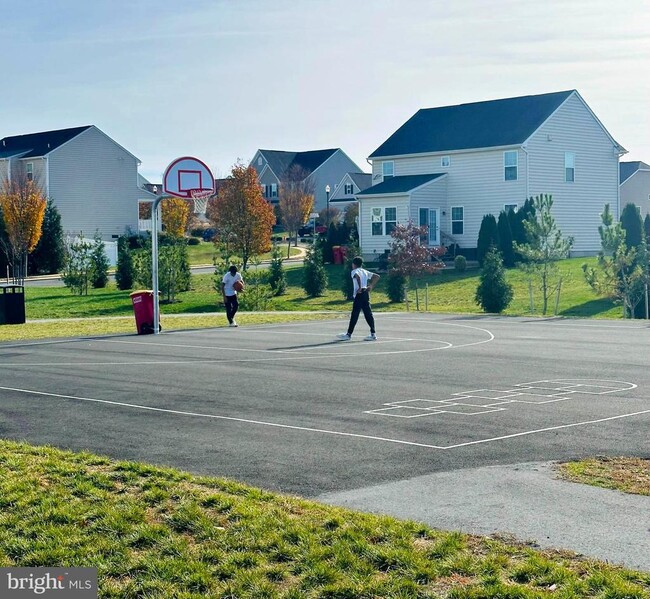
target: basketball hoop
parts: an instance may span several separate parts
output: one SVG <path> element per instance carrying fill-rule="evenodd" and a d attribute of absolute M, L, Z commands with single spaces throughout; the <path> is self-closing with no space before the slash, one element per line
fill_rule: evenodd
<path fill-rule="evenodd" d="M 190 190 L 189 194 L 194 203 L 194 214 L 205 215 L 208 201 L 209 197 L 213 195 L 214 191 L 210 189 L 206 190 L 204 189 L 194 189 Z"/>

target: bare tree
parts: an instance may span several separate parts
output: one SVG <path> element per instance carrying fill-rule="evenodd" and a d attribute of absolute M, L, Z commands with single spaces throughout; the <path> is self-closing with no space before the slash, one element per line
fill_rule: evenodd
<path fill-rule="evenodd" d="M 297 165 L 293 165 L 285 174 L 280 182 L 279 197 L 279 207 L 282 223 L 289 234 L 287 252 L 287 259 L 290 253 L 291 239 L 295 233 L 295 242 L 297 246 L 297 231 L 308 219 L 314 203 L 314 183 L 309 178 L 309 172 Z"/>

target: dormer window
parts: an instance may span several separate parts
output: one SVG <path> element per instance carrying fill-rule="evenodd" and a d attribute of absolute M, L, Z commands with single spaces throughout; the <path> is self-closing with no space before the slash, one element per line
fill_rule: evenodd
<path fill-rule="evenodd" d="M 344 184 L 344 194 L 347 195 L 352 195 L 353 193 L 353 184 L 346 184 L 348 183 Z"/>
<path fill-rule="evenodd" d="M 392 161 L 386 161 L 382 163 L 382 172 L 383 178 L 384 180 L 388 178 L 390 178 L 394 176 L 394 162 Z"/>
<path fill-rule="evenodd" d="M 450 156 L 442 156 L 441 159 L 441 167 L 446 168 L 450 166 Z"/>

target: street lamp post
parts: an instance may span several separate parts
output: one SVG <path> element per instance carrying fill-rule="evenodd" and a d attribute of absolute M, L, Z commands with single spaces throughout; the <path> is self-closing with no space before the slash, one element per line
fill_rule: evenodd
<path fill-rule="evenodd" d="M 329 202 L 330 194 L 330 186 L 328 183 L 325 188 L 326 196 L 326 202 L 327 206 L 326 207 L 327 215 L 326 219 L 327 223 L 327 227 L 329 230 L 330 218 Z"/>

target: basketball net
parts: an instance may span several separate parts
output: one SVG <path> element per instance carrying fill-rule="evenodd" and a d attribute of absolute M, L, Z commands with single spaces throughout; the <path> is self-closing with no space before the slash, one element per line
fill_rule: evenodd
<path fill-rule="evenodd" d="M 207 206 L 208 199 L 214 193 L 212 189 L 206 190 L 195 189 L 190 191 L 190 195 L 194 203 L 194 213 L 200 215 L 205 215 Z"/>

